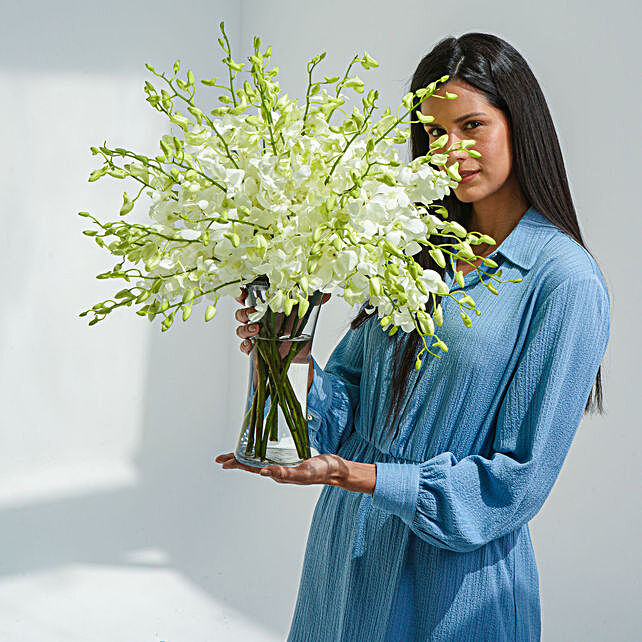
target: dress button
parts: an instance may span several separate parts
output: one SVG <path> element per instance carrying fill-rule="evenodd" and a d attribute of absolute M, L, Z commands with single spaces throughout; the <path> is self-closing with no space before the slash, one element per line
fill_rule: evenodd
<path fill-rule="evenodd" d="M 307 415 L 307 419 L 308 421 L 312 421 L 313 420 L 313 416 L 312 415 L 308 413 Z"/>

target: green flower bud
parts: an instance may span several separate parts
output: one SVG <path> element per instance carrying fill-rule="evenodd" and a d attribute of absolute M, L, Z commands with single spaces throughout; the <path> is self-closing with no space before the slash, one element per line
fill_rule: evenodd
<path fill-rule="evenodd" d="M 417 313 L 419 324 L 423 333 L 431 337 L 434 333 L 434 325 L 433 321 L 425 312 L 420 310 Z"/>
<path fill-rule="evenodd" d="M 458 269 L 455 273 L 455 279 L 457 283 L 458 283 L 460 287 L 464 287 L 464 278 L 463 271 L 459 270 Z"/>
<path fill-rule="evenodd" d="M 309 307 L 309 303 L 308 299 L 302 297 L 302 298 L 299 299 L 298 311 L 297 315 L 298 319 L 302 319 L 305 315 Z"/>
<path fill-rule="evenodd" d="M 93 182 L 104 176 L 106 172 L 106 168 L 102 168 L 92 171 L 89 177 L 88 182 Z"/>
<path fill-rule="evenodd" d="M 497 289 L 495 287 L 492 283 L 489 283 L 487 287 L 493 294 L 497 295 L 498 293 Z"/>
<path fill-rule="evenodd" d="M 429 253 L 435 261 L 439 267 L 445 267 L 446 263 L 444 255 L 442 251 L 438 247 L 433 249 L 429 250 Z"/>
<path fill-rule="evenodd" d="M 295 302 L 294 299 L 287 297 L 284 301 L 284 312 L 287 317 L 291 314 L 293 306 Z"/>
<path fill-rule="evenodd" d="M 447 353 L 448 351 L 448 349 L 446 345 L 441 339 L 437 339 L 437 340 L 433 346 L 435 347 L 439 347 L 443 351 Z"/>
<path fill-rule="evenodd" d="M 438 327 L 441 327 L 443 323 L 443 310 L 441 304 L 438 304 L 432 315 L 435 322 Z"/>
<path fill-rule="evenodd" d="M 364 68 L 367 69 L 379 66 L 379 63 L 374 59 L 365 51 L 363 57 L 359 61 Z"/>
<path fill-rule="evenodd" d="M 417 357 L 415 363 L 415 368 L 417 371 L 420 370 L 421 366 L 421 361 L 420 357 Z"/>
<path fill-rule="evenodd" d="M 464 324 L 467 328 L 470 328 L 472 324 L 470 317 L 464 312 L 460 310 L 460 314 L 463 320 Z"/>
<path fill-rule="evenodd" d="M 414 95 L 412 92 L 408 92 L 408 93 L 404 95 L 401 101 L 403 106 L 408 110 L 412 108 L 414 100 Z"/>
<path fill-rule="evenodd" d="M 425 124 L 434 121 L 434 116 L 429 115 L 427 116 L 423 114 L 420 110 L 416 110 L 415 112 L 417 117 L 420 122 Z"/>
<path fill-rule="evenodd" d="M 342 86 L 348 88 L 352 88 L 359 93 L 364 93 L 364 84 L 362 80 L 356 74 L 353 78 L 349 78 L 343 82 Z"/>
<path fill-rule="evenodd" d="M 430 146 L 431 149 L 438 149 L 442 147 L 447 144 L 448 140 L 448 135 L 444 134 L 431 143 Z"/>
<path fill-rule="evenodd" d="M 207 322 L 209 321 L 215 316 L 216 312 L 216 307 L 213 303 L 207 307 L 207 308 L 205 312 L 205 321 Z"/>
<path fill-rule="evenodd" d="M 396 181 L 393 177 L 386 173 L 385 173 L 381 176 L 377 177 L 378 180 L 383 183 L 389 186 L 393 187 L 397 185 Z"/>
<path fill-rule="evenodd" d="M 182 309 L 182 317 L 183 321 L 187 321 L 187 320 L 191 314 L 192 309 L 191 305 L 189 306 L 183 306 Z"/>
<path fill-rule="evenodd" d="M 388 333 L 388 336 L 393 336 L 399 330 L 399 326 L 393 326 Z"/>
<path fill-rule="evenodd" d="M 237 71 L 241 71 L 245 63 L 237 63 L 230 59 L 227 62 L 228 66 L 233 70 Z"/>
<path fill-rule="evenodd" d="M 371 296 L 381 296 L 381 285 L 378 277 L 374 276 L 369 279 L 369 288 Z"/>
<path fill-rule="evenodd" d="M 145 291 L 141 292 L 135 300 L 136 303 L 141 303 L 151 296 L 150 291 L 148 290 L 143 290 Z"/>
<path fill-rule="evenodd" d="M 408 269 L 412 276 L 416 279 L 423 275 L 423 270 L 420 265 L 418 265 L 416 261 L 412 260 L 408 264 Z"/>
<path fill-rule="evenodd" d="M 123 195 L 123 204 L 120 209 L 120 215 L 122 216 L 128 214 L 132 210 L 134 206 L 134 202 L 129 198 L 126 192 Z"/>
<path fill-rule="evenodd" d="M 187 303 L 193 299 L 195 294 L 196 288 L 190 288 L 189 290 L 185 291 L 182 298 L 182 302 L 183 304 Z"/>
<path fill-rule="evenodd" d="M 446 170 L 447 174 L 453 178 L 458 181 L 461 181 L 461 177 L 458 172 L 458 162 L 457 162 L 446 168 Z"/>

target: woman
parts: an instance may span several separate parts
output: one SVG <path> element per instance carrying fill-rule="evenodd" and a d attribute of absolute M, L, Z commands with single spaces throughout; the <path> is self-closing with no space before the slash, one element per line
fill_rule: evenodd
<path fill-rule="evenodd" d="M 363 307 L 323 368 L 313 359 L 308 403 L 310 435 L 320 455 L 294 468 L 267 466 L 259 472 L 281 483 L 325 484 L 313 515 L 289 641 L 395 640 L 467 641 L 536 640 L 540 638 L 539 583 L 528 523 L 540 509 L 555 482 L 584 412 L 602 406 L 600 366 L 610 336 L 609 295 L 597 264 L 585 247 L 569 190 L 557 137 L 542 91 L 524 59 L 508 43 L 492 35 L 473 33 L 443 40 L 419 62 L 409 90 L 414 91 L 447 74 L 450 78 L 436 93 L 456 92 L 455 101 L 427 97 L 420 109 L 435 118 L 431 124 L 411 124 L 412 158 L 425 154 L 431 142 L 447 132 L 448 148 L 471 137 L 482 157 L 474 159 L 463 150 L 448 153 L 448 165 L 460 161 L 459 172 L 478 172 L 442 200 L 453 218 L 470 230 L 490 235 L 497 244 L 474 246 L 476 254 L 493 258 L 499 267 L 478 269 L 482 259 L 451 261 L 442 270 L 424 249 L 415 257 L 423 267 L 438 270 L 458 297 L 441 297 L 445 320 L 438 333 L 450 350 L 440 358 L 425 358 L 418 372 L 413 366 L 421 341 L 417 333 L 388 335 Z M 466 328 L 460 319 L 458 298 L 471 295 L 482 316 L 472 315 L 472 328 Z M 246 324 L 249 307 L 237 311 L 243 352 L 250 352 L 254 330 Z M 502 283 L 497 297 L 485 285 L 499 268 L 503 282 L 522 278 L 520 283 Z M 216 458 L 226 468 L 256 470 L 238 464 L 232 453 Z M 454 282 L 455 269 L 465 274 L 463 289 Z"/>

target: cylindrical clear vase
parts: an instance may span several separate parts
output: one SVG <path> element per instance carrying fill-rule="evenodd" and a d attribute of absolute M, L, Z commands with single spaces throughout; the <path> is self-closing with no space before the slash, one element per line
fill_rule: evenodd
<path fill-rule="evenodd" d="M 250 353 L 250 372 L 247 395 L 240 435 L 235 454 L 236 459 L 245 465 L 257 467 L 273 464 L 296 466 L 317 453 L 310 445 L 307 423 L 307 397 L 311 350 L 323 293 L 317 291 L 302 302 L 293 305 L 290 314 L 274 313 L 269 307 L 259 322 L 259 332 L 253 338 L 254 345 Z M 259 301 L 264 301 L 269 286 L 266 280 L 257 280 L 246 286 L 247 296 L 244 303 L 248 307 L 254 307 Z"/>

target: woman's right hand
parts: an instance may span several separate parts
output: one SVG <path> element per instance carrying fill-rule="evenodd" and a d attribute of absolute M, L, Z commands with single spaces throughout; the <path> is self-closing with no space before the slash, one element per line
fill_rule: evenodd
<path fill-rule="evenodd" d="M 257 310 L 253 307 L 245 307 L 235 311 L 235 319 L 242 323 L 236 329 L 236 334 L 243 340 L 240 345 L 240 350 L 249 355 L 253 348 L 253 343 L 252 338 L 259 332 L 260 326 L 260 322 L 250 324 L 248 320 L 248 315 Z M 241 288 L 241 295 L 235 298 L 236 301 L 243 304 L 247 295 L 246 288 Z M 331 293 L 325 293 L 322 298 L 322 304 L 328 301 L 331 297 Z"/>

